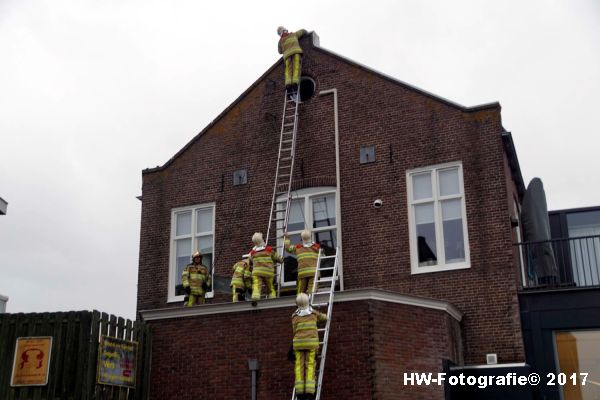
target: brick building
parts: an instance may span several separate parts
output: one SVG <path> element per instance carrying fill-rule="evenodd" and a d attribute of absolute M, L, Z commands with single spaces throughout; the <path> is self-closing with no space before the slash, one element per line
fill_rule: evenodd
<path fill-rule="evenodd" d="M 404 386 L 403 372 L 440 372 L 445 360 L 459 366 L 485 364 L 487 354 L 496 354 L 499 363 L 520 363 L 525 360 L 517 294 L 520 270 L 512 242 L 517 241 L 510 217 L 516 215 L 524 188 L 511 136 L 503 127 L 498 102 L 467 108 L 379 73 L 320 47 L 315 33 L 301 40 L 305 51 L 292 207 L 289 228 L 293 240 L 306 224 L 328 254 L 340 253 L 340 292 L 336 296 L 323 390 L 323 399 L 444 399 L 444 386 Z M 163 166 L 143 171 L 140 265 L 137 308 L 153 330 L 153 345 L 151 394 L 153 399 L 198 398 L 248 398 L 251 384 L 248 359 L 259 360 L 258 399 L 289 399 L 293 385 L 292 365 L 285 358 L 291 338 L 290 316 L 294 309 L 293 296 L 261 301 L 255 308 L 249 303 L 228 303 L 230 296 L 214 291 L 204 306 L 183 309 L 180 275 L 193 250 L 200 248 L 217 276 L 229 276 L 231 267 L 250 247 L 252 232 L 266 230 L 277 158 L 284 88 L 282 61 L 278 61 L 225 110 Z M 285 270 L 280 283 L 284 294 L 293 292 L 294 276 Z M 380 198 L 382 207 L 372 206 Z"/>

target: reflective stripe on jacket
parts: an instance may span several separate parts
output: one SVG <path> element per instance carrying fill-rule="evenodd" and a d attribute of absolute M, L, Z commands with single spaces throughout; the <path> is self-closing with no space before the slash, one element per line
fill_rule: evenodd
<path fill-rule="evenodd" d="M 310 314 L 305 316 L 301 316 L 294 313 L 292 319 L 293 331 L 294 335 L 293 340 L 293 346 L 294 350 L 308 350 L 317 349 L 319 346 L 319 339 L 317 327 L 317 322 L 323 322 L 327 320 L 327 316 L 324 314 L 314 310 Z"/>
<path fill-rule="evenodd" d="M 206 286 L 210 286 L 210 281 L 208 278 L 208 268 L 203 265 L 188 264 L 185 268 L 182 274 L 182 283 L 184 288 L 190 287 L 191 294 L 198 295 L 204 294 L 203 284 L 206 284 Z"/>
<path fill-rule="evenodd" d="M 247 288 L 251 288 L 252 282 L 251 277 L 252 275 L 250 269 L 249 262 L 245 260 L 236 263 L 233 267 L 233 274 L 230 286 L 233 287 L 242 289 Z"/>
<path fill-rule="evenodd" d="M 283 54 L 283 58 L 285 59 L 295 54 L 302 54 L 303 52 L 298 40 L 305 35 L 307 31 L 303 29 L 293 32 L 289 33 L 281 37 L 278 44 L 278 50 L 280 54 Z"/>
<path fill-rule="evenodd" d="M 274 250 L 271 246 L 267 246 L 259 250 L 253 249 L 250 253 L 250 259 L 252 263 L 252 276 L 260 276 L 269 278 L 274 276 L 274 266 L 277 262 L 281 263 L 283 260 Z"/>
<path fill-rule="evenodd" d="M 320 248 L 319 243 L 313 243 L 310 247 L 306 247 L 301 244 L 294 246 L 292 245 L 290 240 L 286 239 L 284 243 L 285 245 L 286 251 L 292 254 L 296 254 L 296 258 L 298 262 L 298 278 L 309 278 L 314 276 L 316 272 L 318 256 Z"/>

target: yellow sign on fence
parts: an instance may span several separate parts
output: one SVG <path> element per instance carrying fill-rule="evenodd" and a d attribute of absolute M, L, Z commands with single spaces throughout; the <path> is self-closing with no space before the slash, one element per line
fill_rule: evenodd
<path fill-rule="evenodd" d="M 101 384 L 120 386 L 135 388 L 137 350 L 138 342 L 119 339 L 102 335 L 99 349 L 98 366 L 97 382 Z"/>
<path fill-rule="evenodd" d="M 11 386 L 42 386 L 47 385 L 52 345 L 52 337 L 19 337 L 16 342 L 15 353 L 12 371 Z"/>

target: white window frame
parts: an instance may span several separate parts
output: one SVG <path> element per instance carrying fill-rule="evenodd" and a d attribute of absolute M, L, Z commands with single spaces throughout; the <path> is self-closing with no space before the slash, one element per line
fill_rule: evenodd
<path fill-rule="evenodd" d="M 462 161 L 446 163 L 409 170 L 406 173 L 406 178 L 408 207 L 409 233 L 411 264 L 411 274 L 429 273 L 470 268 L 470 255 L 467 224 L 466 202 L 464 188 L 464 183 Z M 446 264 L 443 233 L 441 202 L 442 200 L 461 199 L 461 203 L 464 243 L 465 258 L 464 262 Z M 416 237 L 416 224 L 414 206 L 420 204 L 432 202 L 434 205 L 434 212 L 435 224 L 437 265 L 427 266 L 419 266 L 417 242 Z M 438 181 L 439 171 L 458 167 L 459 183 L 460 194 L 442 196 L 439 195 L 439 188 Z M 431 172 L 432 183 L 432 198 L 428 199 L 413 200 L 413 187 L 412 176 L 425 172 Z"/>
<path fill-rule="evenodd" d="M 338 193 L 335 187 L 323 186 L 325 187 L 314 187 L 297 190 L 291 192 L 292 202 L 303 198 L 304 204 L 303 208 L 305 223 L 305 227 L 311 231 L 313 241 L 315 237 L 315 233 L 329 231 L 335 229 L 336 235 L 336 241 L 338 245 L 337 249 L 338 259 L 338 278 L 340 282 L 340 287 L 343 287 L 342 282 L 342 262 L 341 251 L 339 244 L 341 241 L 341 233 L 339 221 L 340 214 L 337 208 L 339 204 L 336 201 L 336 225 L 318 228 L 312 228 L 313 222 L 313 205 L 312 198 L 324 195 L 333 194 L 337 200 Z M 283 270 L 279 278 L 279 282 L 282 287 L 296 287 L 296 281 L 284 281 Z M 277 230 L 277 237 L 282 236 L 282 223 L 278 221 Z M 283 239 L 278 239 L 276 247 L 280 248 L 283 246 Z M 300 230 L 290 231 L 287 234 L 299 234 L 304 228 Z M 286 195 L 277 197 L 277 201 L 285 200 Z M 324 258 L 334 258 L 334 256 L 321 257 Z"/>
<path fill-rule="evenodd" d="M 212 265 L 210 266 L 211 274 L 211 291 L 206 293 L 206 298 L 214 298 L 214 275 L 215 245 L 215 221 L 216 209 L 214 201 L 213 203 L 207 203 L 190 206 L 176 208 L 172 209 L 171 214 L 170 252 L 169 259 L 168 297 L 167 303 L 184 301 L 184 295 L 175 295 L 175 288 L 177 280 L 176 250 L 175 241 L 181 239 L 192 238 L 192 254 L 197 247 L 197 238 L 203 236 L 212 235 L 213 240 L 212 245 Z M 197 225 L 197 215 L 196 211 L 200 209 L 208 209 L 212 209 L 212 231 L 199 233 L 195 232 Z M 192 216 L 191 226 L 193 231 L 188 235 L 176 236 L 176 215 L 185 212 L 191 212 Z"/>

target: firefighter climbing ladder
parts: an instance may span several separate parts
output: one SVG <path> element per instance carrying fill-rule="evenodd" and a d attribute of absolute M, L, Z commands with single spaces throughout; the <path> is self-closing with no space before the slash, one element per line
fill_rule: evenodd
<path fill-rule="evenodd" d="M 318 369 L 314 372 L 318 373 L 316 385 L 316 393 L 315 400 L 320 400 L 322 384 L 324 375 L 324 370 L 330 330 L 332 313 L 336 283 L 338 279 L 338 249 L 336 249 L 336 254 L 332 256 L 322 256 L 322 250 L 320 250 L 317 261 L 317 268 L 314 279 L 313 293 L 310 297 L 310 305 L 315 308 L 326 307 L 327 320 L 324 328 L 318 328 L 319 337 L 320 351 L 318 355 Z M 296 399 L 295 387 L 292 394 L 292 400 Z M 325 262 L 324 261 L 333 259 L 333 266 L 328 266 L 332 264 Z M 324 276 L 329 274 L 331 271 L 331 276 Z"/>

